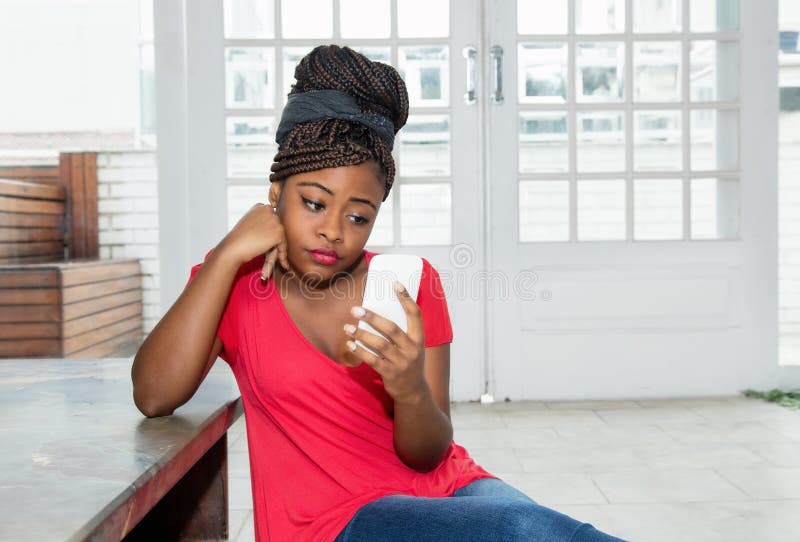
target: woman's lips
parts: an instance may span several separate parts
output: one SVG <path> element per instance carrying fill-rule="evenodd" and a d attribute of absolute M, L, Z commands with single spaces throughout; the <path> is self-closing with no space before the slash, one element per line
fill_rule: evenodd
<path fill-rule="evenodd" d="M 323 265 L 332 265 L 336 263 L 339 259 L 335 252 L 312 250 L 310 253 L 311 257 L 317 262 Z"/>

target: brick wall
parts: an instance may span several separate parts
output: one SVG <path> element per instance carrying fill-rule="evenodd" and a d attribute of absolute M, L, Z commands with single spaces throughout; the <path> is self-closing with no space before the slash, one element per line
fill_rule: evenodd
<path fill-rule="evenodd" d="M 148 333 L 160 318 L 158 247 L 158 202 L 156 153 L 151 150 L 98 152 L 97 166 L 98 172 L 98 210 L 100 258 L 137 258 L 141 261 L 143 294 L 143 332 Z"/>

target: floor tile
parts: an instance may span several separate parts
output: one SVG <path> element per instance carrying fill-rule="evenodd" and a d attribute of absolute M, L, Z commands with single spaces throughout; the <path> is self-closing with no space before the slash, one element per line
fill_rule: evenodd
<path fill-rule="evenodd" d="M 523 447 L 513 448 L 525 472 L 602 472 L 619 469 L 627 469 L 646 466 L 644 462 L 636 456 L 634 450 L 626 446 L 613 446 L 571 447 L 564 446 L 550 449 Z"/>
<path fill-rule="evenodd" d="M 749 496 L 711 469 L 665 469 L 661 470 L 637 469 L 592 474 L 592 479 L 611 503 L 662 503 L 737 500 L 745 500 Z"/>
<path fill-rule="evenodd" d="M 253 516 L 251 512 L 245 520 L 241 530 L 236 538 L 231 540 L 235 542 L 255 542 L 255 536 Z"/>
<path fill-rule="evenodd" d="M 707 420 L 687 407 L 660 407 L 658 408 L 618 409 L 600 410 L 596 412 L 597 416 L 603 420 L 607 425 L 651 424 L 668 423 L 684 423 L 703 422 Z"/>
<path fill-rule="evenodd" d="M 712 442 L 721 443 L 750 443 L 767 442 L 778 443 L 792 442 L 792 438 L 767 426 L 762 422 L 755 422 L 748 421 L 742 422 L 666 423 L 658 424 L 664 431 L 677 441 L 684 443 Z"/>
<path fill-rule="evenodd" d="M 507 428 L 514 430 L 536 427 L 551 427 L 571 425 L 594 427 L 603 427 L 604 425 L 602 421 L 594 411 L 590 410 L 540 410 L 529 412 L 506 412 L 501 414 Z"/>
<path fill-rule="evenodd" d="M 800 443 L 783 444 L 767 443 L 751 443 L 744 445 L 747 449 L 769 461 L 773 466 L 784 467 L 800 467 Z"/>
<path fill-rule="evenodd" d="M 246 452 L 230 452 L 228 455 L 228 472 L 230 477 L 249 478 L 250 474 L 249 454 Z"/>
<path fill-rule="evenodd" d="M 633 431 L 630 427 L 622 426 L 610 426 L 603 424 L 599 426 L 572 426 L 562 425 L 555 428 L 556 432 L 565 444 L 573 446 L 577 445 L 610 447 L 623 445 L 652 444 L 670 444 L 676 442 L 673 438 L 657 425 L 637 425 Z"/>
<path fill-rule="evenodd" d="M 522 472 L 523 468 L 520 460 L 511 448 L 502 449 L 484 448 L 474 448 L 470 454 L 477 463 L 490 472 Z"/>
<path fill-rule="evenodd" d="M 735 502 L 669 503 L 643 504 L 559 505 L 558 510 L 579 520 L 590 523 L 600 530 L 633 542 L 797 542 L 800 538 L 800 522 L 796 521 L 800 514 L 800 500 L 788 501 L 747 501 Z"/>
<path fill-rule="evenodd" d="M 530 428 L 523 430 L 511 430 L 503 428 L 497 429 L 474 429 L 454 426 L 454 439 L 456 443 L 465 447 L 469 450 L 475 448 L 492 448 L 509 449 L 515 446 L 559 447 L 563 444 L 553 428 Z"/>
<path fill-rule="evenodd" d="M 690 444 L 657 445 L 632 447 L 631 451 L 646 466 L 653 469 L 703 469 L 719 467 L 756 467 L 769 466 L 768 462 L 761 456 L 741 445 L 722 443 L 694 443 Z"/>
<path fill-rule="evenodd" d="M 229 491 L 229 510 L 253 510 L 252 497 L 252 490 L 250 478 L 234 477 L 228 477 Z"/>
<path fill-rule="evenodd" d="M 229 533 L 228 540 L 235 541 L 244 527 L 246 521 L 252 521 L 252 510 L 244 509 L 246 510 L 237 510 L 229 510 Z"/>
<path fill-rule="evenodd" d="M 742 469 L 718 468 L 717 472 L 750 496 L 756 499 L 800 499 L 800 468 L 781 468 L 777 467 L 767 468 L 756 468 Z"/>
<path fill-rule="evenodd" d="M 577 473 L 501 473 L 493 473 L 513 486 L 525 493 L 538 503 L 550 507 L 560 504 L 591 504 L 608 503 L 607 499 L 594 483 L 590 475 Z"/>

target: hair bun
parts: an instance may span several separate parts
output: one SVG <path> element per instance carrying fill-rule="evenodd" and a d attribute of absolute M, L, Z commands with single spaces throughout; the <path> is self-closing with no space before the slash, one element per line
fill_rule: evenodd
<path fill-rule="evenodd" d="M 382 115 L 392 120 L 396 134 L 405 124 L 408 117 L 408 96 L 406 86 L 399 74 L 393 66 L 380 62 L 371 61 L 363 55 L 346 46 L 324 45 L 315 48 L 302 59 L 295 69 L 295 82 L 289 94 L 318 90 L 332 89 L 344 92 L 354 97 L 362 111 Z"/>

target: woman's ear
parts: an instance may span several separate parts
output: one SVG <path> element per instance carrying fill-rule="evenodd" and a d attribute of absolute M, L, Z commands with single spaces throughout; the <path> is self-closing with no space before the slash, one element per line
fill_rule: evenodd
<path fill-rule="evenodd" d="M 282 191 L 283 181 L 276 181 L 271 183 L 268 193 L 269 204 L 274 208 L 277 207 L 280 200 L 280 196 Z"/>

